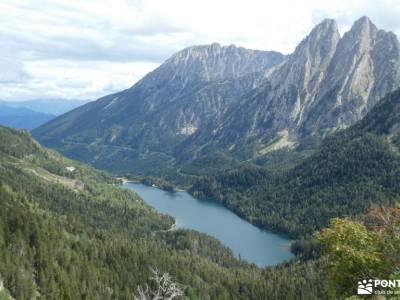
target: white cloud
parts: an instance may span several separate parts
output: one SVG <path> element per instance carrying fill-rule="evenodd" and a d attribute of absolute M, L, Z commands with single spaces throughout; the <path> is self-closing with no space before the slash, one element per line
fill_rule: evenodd
<path fill-rule="evenodd" d="M 348 29 L 355 20 L 364 15 L 368 15 L 378 27 L 400 33 L 400 0 L 369 1 L 365 0 L 304 0 L 300 1 L 286 0 L 217 0 L 167 0 L 131 0 L 87 1 L 69 0 L 55 1 L 45 0 L 27 1 L 3 0 L 0 4 L 0 39 L 1 43 L 0 56 L 8 58 L 0 62 L 0 97 L 16 100 L 39 97 L 94 98 L 128 87 L 175 52 L 190 45 L 217 42 L 224 44 L 232 43 L 250 48 L 281 51 L 289 54 L 301 39 L 318 23 L 324 18 L 336 18 L 342 32 Z"/>
<path fill-rule="evenodd" d="M 107 94 L 113 93 L 127 88 L 149 71 L 157 67 L 158 63 L 136 62 L 116 62 L 100 61 L 95 63 L 91 62 L 60 60 L 42 60 L 40 61 L 33 61 L 27 64 L 27 71 L 35 76 L 32 80 L 23 82 L 11 82 L 5 85 L 0 84 L 0 98 L 16 100 L 38 98 L 36 97 L 55 98 L 84 99 L 96 99 Z"/>
<path fill-rule="evenodd" d="M 23 83 L 30 79 L 30 76 L 26 70 L 22 62 L 14 59 L 15 58 L 0 57 L 0 85 L 2 84 L 15 83 Z"/>

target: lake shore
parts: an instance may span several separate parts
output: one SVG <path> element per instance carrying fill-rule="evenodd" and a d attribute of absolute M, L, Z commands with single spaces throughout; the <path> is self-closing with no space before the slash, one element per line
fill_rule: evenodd
<path fill-rule="evenodd" d="M 233 254 L 238 258 L 240 257 L 261 267 L 270 266 L 278 264 L 289 260 L 294 257 L 290 250 L 290 243 L 293 241 L 279 234 L 264 230 L 250 223 L 233 212 L 224 206 L 214 201 L 207 201 L 198 199 L 184 191 L 177 193 L 164 190 L 160 187 L 148 185 L 138 182 L 128 182 L 123 186 L 134 191 L 148 204 L 155 208 L 158 212 L 169 215 L 175 218 L 175 223 L 168 229 L 162 230 L 162 232 L 166 232 L 175 230 L 179 228 L 195 230 L 199 232 L 207 234 L 217 239 L 223 244 L 232 250 Z"/>

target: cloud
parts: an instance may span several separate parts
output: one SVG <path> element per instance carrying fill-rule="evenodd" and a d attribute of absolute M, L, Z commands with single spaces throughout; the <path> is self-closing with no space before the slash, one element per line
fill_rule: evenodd
<path fill-rule="evenodd" d="M 119 63 L 103 61 L 94 64 L 91 62 L 77 62 L 65 60 L 46 60 L 31 62 L 26 70 L 31 74 L 35 74 L 35 77 L 26 82 L 13 82 L 6 85 L 0 83 L 0 98 L 5 99 L 17 100 L 39 98 L 93 99 L 128 88 L 145 74 L 159 65 L 155 63 L 137 62 L 126 63 L 124 62 Z"/>
<path fill-rule="evenodd" d="M 178 50 L 191 45 L 218 42 L 222 44 L 235 44 L 249 48 L 280 51 L 289 54 L 311 29 L 324 18 L 336 18 L 342 33 L 348 29 L 355 20 L 364 15 L 369 16 L 378 27 L 400 33 L 400 0 L 369 1 L 365 0 L 302 0 L 297 1 L 287 0 L 205 0 L 201 1 L 189 0 L 105 0 L 89 1 L 67 0 L 3 0 L 0 4 L 0 39 L 1 43 L 0 56 L 7 59 L 0 60 L 0 98 L 19 99 L 55 96 L 70 98 L 97 98 L 107 93 L 127 88 Z"/>
<path fill-rule="evenodd" d="M 174 41 L 181 34 L 186 32 L 167 23 L 162 17 L 156 17 L 152 20 L 126 22 L 122 20 L 118 23 L 109 19 L 106 14 L 102 15 L 83 9 L 76 5 L 72 7 L 65 5 L 42 5 L 39 12 L 35 1 L 30 7 L 27 3 L 23 6 L 0 5 L 0 16 L 8 22 L 8 26 L 0 27 L 0 40 L 7 43 L 8 51 L 16 53 L 25 60 L 50 59 L 57 59 L 90 60 L 97 61 L 101 60 L 112 61 L 137 61 L 160 62 L 177 49 L 162 43 L 167 37 Z M 132 12 L 136 12 L 135 8 L 131 8 Z"/>
<path fill-rule="evenodd" d="M 3 57 L 0 57 L 0 84 L 20 83 L 24 83 L 28 81 L 31 77 L 27 71 L 26 71 L 24 66 L 22 62 L 20 61 L 15 60 Z"/>

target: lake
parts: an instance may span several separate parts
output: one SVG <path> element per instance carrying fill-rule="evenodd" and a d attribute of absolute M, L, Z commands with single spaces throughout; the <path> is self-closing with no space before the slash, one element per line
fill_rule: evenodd
<path fill-rule="evenodd" d="M 173 216 L 176 220 L 176 224 L 178 228 L 184 228 L 196 230 L 214 237 L 221 241 L 224 245 L 230 248 L 235 256 L 256 264 L 261 267 L 275 265 L 293 257 L 293 255 L 290 251 L 290 240 L 276 234 L 260 229 L 241 218 L 220 204 L 212 201 L 196 199 L 186 192 L 169 192 L 153 187 L 138 183 L 129 182 L 122 185 L 126 188 L 133 190 L 141 196 L 147 203 L 155 208 L 159 212 Z"/>

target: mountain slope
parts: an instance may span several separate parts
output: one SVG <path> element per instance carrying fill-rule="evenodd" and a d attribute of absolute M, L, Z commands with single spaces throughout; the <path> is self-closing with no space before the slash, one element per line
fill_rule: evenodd
<path fill-rule="evenodd" d="M 122 161 L 115 168 L 124 171 L 123 167 L 140 171 L 140 165 L 157 164 L 161 162 L 175 161 L 173 153 L 177 145 L 185 140 L 199 128 L 206 125 L 214 118 L 222 118 L 227 107 L 234 104 L 234 100 L 262 82 L 263 78 L 256 74 L 282 61 L 284 55 L 274 52 L 249 50 L 233 46 L 222 47 L 216 43 L 209 46 L 197 46 L 186 49 L 174 55 L 157 69 L 146 76 L 131 88 L 122 92 L 102 98 L 60 117 L 35 131 L 34 135 L 44 144 L 59 149 L 71 157 L 86 160 L 90 157 L 92 164 L 110 169 L 114 162 Z"/>
<path fill-rule="evenodd" d="M 15 108 L 11 106 L 6 102 L 0 101 L 0 124 L 6 126 L 17 128 L 21 128 L 30 130 L 35 128 L 47 122 L 55 117 L 54 115 L 41 113 L 25 108 Z"/>
<path fill-rule="evenodd" d="M 326 226 L 332 217 L 361 214 L 373 205 L 392 204 L 400 199 L 400 158 L 399 154 L 400 144 L 400 89 L 384 98 L 360 121 L 351 127 L 326 138 L 320 148 L 315 153 L 292 169 L 286 172 L 275 174 L 262 169 L 249 168 L 240 170 L 235 170 L 218 175 L 205 177 L 193 185 L 192 192 L 198 196 L 205 196 L 217 199 L 252 222 L 267 228 L 286 233 L 295 237 L 305 237 Z"/>
<path fill-rule="evenodd" d="M 328 133 L 353 124 L 364 116 L 382 96 L 400 86 L 400 48 L 396 36 L 392 33 L 377 29 L 368 18 L 363 17 L 341 38 L 335 20 L 325 20 L 314 28 L 291 55 L 285 57 L 275 52 L 249 50 L 233 46 L 222 47 L 217 44 L 187 48 L 172 57 L 129 89 L 116 94 L 107 96 L 62 116 L 35 130 L 33 134 L 45 145 L 56 148 L 68 156 L 88 162 L 98 167 L 121 173 L 126 173 L 181 176 L 197 175 L 249 161 L 259 161 L 279 149 L 294 149 L 307 143 L 311 137 L 318 141 Z"/>

